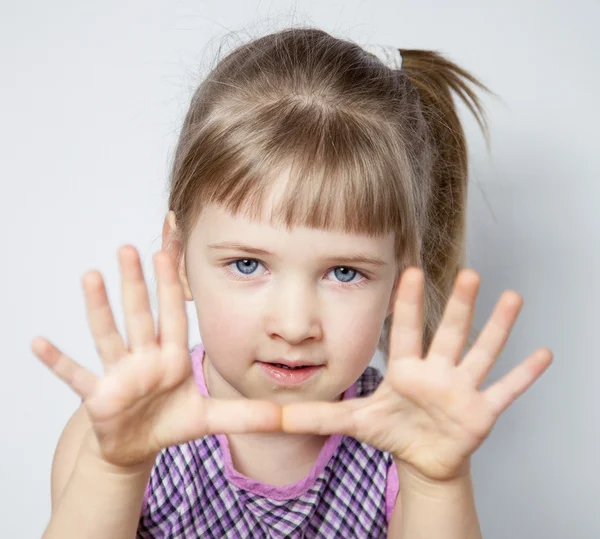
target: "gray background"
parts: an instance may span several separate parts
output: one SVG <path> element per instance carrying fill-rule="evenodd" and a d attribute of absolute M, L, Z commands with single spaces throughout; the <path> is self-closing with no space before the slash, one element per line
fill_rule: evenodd
<path fill-rule="evenodd" d="M 496 380 L 540 345 L 552 348 L 556 360 L 547 373 L 501 417 L 490 437 L 473 457 L 473 469 L 478 509 L 485 538 L 600 538 L 598 453 L 600 360 L 594 335 L 598 336 L 599 204 L 598 100 L 600 39 L 597 32 L 599 2 L 479 1 L 300 1 L 292 2 L 153 0 L 86 2 L 32 0 L 0 3 L 0 142 L 2 258 L 0 316 L 3 348 L 0 382 L 1 457 L 0 462 L 0 537 L 39 537 L 49 517 L 50 469 L 54 447 L 64 425 L 79 399 L 39 363 L 28 347 L 34 335 L 45 335 L 79 361 L 98 372 L 99 365 L 86 321 L 79 278 L 90 268 L 103 272 L 121 329 L 120 286 L 116 250 L 127 242 L 139 247 L 147 272 L 152 272 L 151 255 L 160 248 L 161 225 L 166 208 L 166 179 L 177 133 L 193 87 L 222 42 L 227 49 L 248 38 L 292 24 L 314 24 L 337 35 L 363 42 L 439 50 L 472 72 L 504 99 L 484 98 L 491 124 L 493 149 L 490 156 L 473 120 L 461 107 L 472 152 L 467 263 L 483 276 L 475 323 L 481 329 L 503 289 L 516 289 L 526 302 L 510 340 L 489 379 Z M 199 341 L 196 320 L 191 309 L 191 344 Z"/>

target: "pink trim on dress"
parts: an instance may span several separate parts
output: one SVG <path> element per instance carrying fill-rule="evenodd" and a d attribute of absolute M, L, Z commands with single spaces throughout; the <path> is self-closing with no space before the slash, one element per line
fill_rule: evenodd
<path fill-rule="evenodd" d="M 387 522 L 389 526 L 389 524 L 393 510 L 397 501 L 397 497 L 399 489 L 399 484 L 397 468 L 395 461 L 393 461 L 388 471 L 386 490 L 386 508 Z"/>

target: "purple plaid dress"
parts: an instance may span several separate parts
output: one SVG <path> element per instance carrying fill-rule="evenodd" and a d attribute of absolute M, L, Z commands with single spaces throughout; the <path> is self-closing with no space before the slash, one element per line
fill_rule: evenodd
<path fill-rule="evenodd" d="M 234 469 L 226 435 L 210 435 L 199 439 L 163 449 L 158 455 L 146 490 L 137 533 L 137 539 L 158 538 L 327 538 L 380 538 L 386 536 L 388 522 L 398 493 L 398 479 L 395 464 L 389 453 L 381 451 L 348 436 L 334 435 L 329 437 L 310 473 L 297 483 L 283 486 L 273 486 L 248 478 Z M 344 399 L 365 396 L 374 391 L 383 377 L 376 369 L 369 367 L 343 395 Z M 203 349 L 200 343 L 191 352 L 194 375 L 199 391 L 208 397 L 202 369 Z"/>

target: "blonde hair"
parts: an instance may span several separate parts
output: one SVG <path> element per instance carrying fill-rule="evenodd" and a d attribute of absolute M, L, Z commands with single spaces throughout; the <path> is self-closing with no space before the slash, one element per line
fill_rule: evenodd
<path fill-rule="evenodd" d="M 217 203 L 235 214 L 239 212 L 257 219 L 270 185 L 282 170 L 290 172 L 282 202 L 271 217 L 289 228 L 299 225 L 323 229 L 335 229 L 375 236 L 395 231 L 395 253 L 399 273 L 410 264 L 423 268 L 425 279 L 423 351 L 427 350 L 442 315 L 458 271 L 464 265 L 466 196 L 468 167 L 465 136 L 451 96 L 454 90 L 475 116 L 484 134 L 488 131 L 483 108 L 466 81 L 490 91 L 467 72 L 434 51 L 400 49 L 403 59 L 402 70 L 392 70 L 353 41 L 336 38 L 317 28 L 289 28 L 248 42 L 226 55 L 200 84 L 193 96 L 178 140 L 170 181 L 168 208 L 175 213 L 178 235 L 184 252 L 193 226 L 206 203 Z M 384 324 L 379 347 L 387 358 L 391 315 Z"/>

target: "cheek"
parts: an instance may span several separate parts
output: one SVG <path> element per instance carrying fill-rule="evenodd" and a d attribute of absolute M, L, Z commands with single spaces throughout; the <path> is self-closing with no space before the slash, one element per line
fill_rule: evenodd
<path fill-rule="evenodd" d="M 384 294 L 379 294 L 366 301 L 359 301 L 354 305 L 350 306 L 346 305 L 343 310 L 328 311 L 326 326 L 330 341 L 334 344 L 335 348 L 342 351 L 346 355 L 359 356 L 363 355 L 370 356 L 376 351 L 386 313 L 387 305 Z"/>
<path fill-rule="evenodd" d="M 201 337 L 205 344 L 212 343 L 222 352 L 237 350 L 241 347 L 247 347 L 251 336 L 255 332 L 258 319 L 253 308 L 248 302 L 240 301 L 239 297 L 229 297 L 224 291 L 214 287 L 208 287 L 196 295 L 196 310 Z"/>

